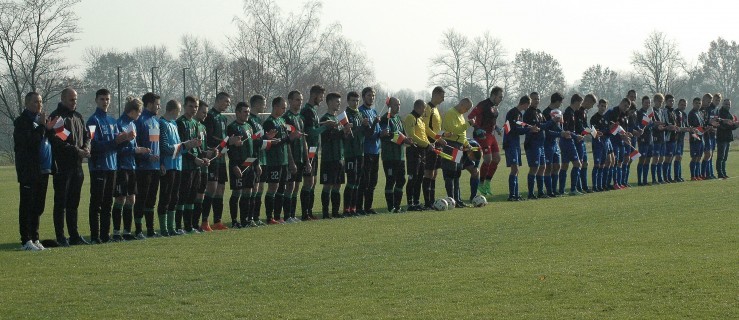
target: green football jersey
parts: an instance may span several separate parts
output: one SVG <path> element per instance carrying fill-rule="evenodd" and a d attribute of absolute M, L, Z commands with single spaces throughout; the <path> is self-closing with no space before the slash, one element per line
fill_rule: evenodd
<path fill-rule="evenodd" d="M 344 160 L 344 132 L 338 128 L 326 128 L 321 134 L 321 139 L 323 143 L 321 147 L 321 161 L 337 161 Z M 330 120 L 337 122 L 337 117 L 327 112 L 320 120 L 322 122 Z"/>
<path fill-rule="evenodd" d="M 288 163 L 288 151 L 289 153 L 288 143 L 282 143 L 288 136 L 285 122 L 282 117 L 276 118 L 270 115 L 263 123 L 263 130 L 269 133 L 272 129 L 276 130 L 276 134 L 273 139 L 279 141 L 274 141 L 270 147 L 266 150 L 262 150 L 265 155 L 266 160 L 265 164 L 270 166 L 287 165 Z"/>

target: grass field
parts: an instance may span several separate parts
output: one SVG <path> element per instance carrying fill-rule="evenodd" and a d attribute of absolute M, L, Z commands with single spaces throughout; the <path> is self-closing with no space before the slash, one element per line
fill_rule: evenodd
<path fill-rule="evenodd" d="M 124 243 L 29 252 L 18 251 L 17 210 L 18 186 L 12 166 L 0 168 L 0 196 L 5 201 L 0 216 L 7 223 L 0 225 L 0 298 L 0 318 L 12 319 L 69 318 L 321 318 L 467 318 L 471 319 L 546 318 L 693 318 L 736 319 L 739 309 L 739 178 L 636 188 L 584 196 L 512 203 L 501 201 L 502 195 L 484 208 L 436 212 L 379 215 L 371 217 L 312 222 Z M 42 220 L 42 238 L 54 238 L 51 214 L 51 191 Z M 496 194 L 505 193 L 506 169 L 500 168 L 493 186 Z M 739 152 L 730 153 L 729 175 L 739 176 Z M 79 230 L 87 231 L 87 199 L 82 199 Z M 384 206 L 381 179 L 375 202 Z M 87 183 L 82 193 L 90 195 Z"/>

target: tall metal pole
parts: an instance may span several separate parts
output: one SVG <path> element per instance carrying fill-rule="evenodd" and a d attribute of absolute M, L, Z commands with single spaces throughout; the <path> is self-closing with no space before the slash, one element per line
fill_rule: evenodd
<path fill-rule="evenodd" d="M 120 117 L 121 113 L 121 103 L 122 99 L 121 94 L 121 76 L 120 72 L 121 70 L 121 66 L 117 66 L 117 81 L 118 101 L 118 114 Z"/>
<path fill-rule="evenodd" d="M 218 93 L 218 70 L 220 69 L 216 68 L 215 71 L 215 93 L 216 97 Z"/>
<path fill-rule="evenodd" d="M 152 85 L 151 92 L 154 93 L 155 91 L 155 82 L 154 70 L 159 68 L 157 67 L 156 66 L 151 68 L 151 79 Z"/>
<path fill-rule="evenodd" d="M 241 71 L 242 81 L 242 87 L 241 85 L 242 93 L 242 101 L 246 101 L 245 96 L 246 95 L 245 90 L 245 71 L 246 71 L 245 69 Z"/>
<path fill-rule="evenodd" d="M 186 95 L 186 70 L 190 69 L 188 68 L 183 68 L 182 70 L 183 88 L 183 98 L 182 103 L 184 104 L 185 99 Z"/>

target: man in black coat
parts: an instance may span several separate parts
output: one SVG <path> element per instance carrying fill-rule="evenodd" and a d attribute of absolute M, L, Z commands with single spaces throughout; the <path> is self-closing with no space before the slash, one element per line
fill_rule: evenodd
<path fill-rule="evenodd" d="M 43 99 L 37 92 L 29 92 L 25 97 L 25 109 L 19 117 L 14 120 L 14 131 L 13 135 L 17 178 L 20 185 L 19 226 L 22 246 L 22 250 L 33 251 L 45 250 L 44 246 L 39 242 L 39 221 L 44 209 L 49 175 L 54 169 L 49 138 L 53 136 L 53 127 L 56 122 L 52 117 L 48 122 L 43 108 Z"/>
<path fill-rule="evenodd" d="M 84 175 L 81 164 L 83 159 L 90 157 L 90 133 L 81 114 L 76 111 L 77 101 L 77 92 L 71 88 L 66 88 L 61 93 L 61 101 L 55 111 L 51 113 L 51 118 L 60 117 L 59 121 L 63 121 L 63 126 L 56 125 L 55 134 L 51 141 L 53 158 L 58 170 L 53 179 L 54 193 L 54 224 L 57 242 L 62 246 L 89 244 L 78 232 L 77 225 L 78 211 L 81 189 L 84 179 Z M 65 238 L 64 227 L 65 218 L 70 239 Z"/>

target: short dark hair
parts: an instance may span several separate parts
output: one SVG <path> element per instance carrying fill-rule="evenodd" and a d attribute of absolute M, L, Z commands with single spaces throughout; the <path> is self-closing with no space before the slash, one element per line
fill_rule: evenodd
<path fill-rule="evenodd" d="M 497 86 L 493 87 L 495 88 L 492 88 L 490 95 L 497 95 L 503 92 L 503 89 L 501 87 Z"/>
<path fill-rule="evenodd" d="M 558 92 L 556 92 L 551 95 L 550 101 L 552 104 L 561 102 L 564 100 L 564 96 L 560 93 Z"/>
<path fill-rule="evenodd" d="M 650 97 L 646 95 L 642 97 L 641 101 L 644 102 L 646 100 L 650 100 Z"/>
<path fill-rule="evenodd" d="M 274 107 L 275 106 L 284 102 L 285 102 L 285 99 L 283 97 L 279 96 L 274 98 L 273 97 L 272 104 L 270 104 Z"/>
<path fill-rule="evenodd" d="M 531 92 L 529 95 L 529 97 L 534 96 L 534 95 L 538 96 L 539 94 L 538 92 L 534 91 L 535 92 Z"/>
<path fill-rule="evenodd" d="M 34 96 L 39 96 L 41 95 L 37 92 L 33 91 L 26 93 L 24 100 L 25 104 L 28 104 Z"/>
<path fill-rule="evenodd" d="M 184 100 L 185 105 L 187 105 L 189 103 L 195 103 L 196 106 L 198 106 L 198 98 L 197 98 L 193 96 L 189 95 L 190 96 L 186 96 Z"/>
<path fill-rule="evenodd" d="M 263 96 L 258 94 L 256 95 L 251 96 L 248 103 L 252 106 L 258 103 L 260 103 L 266 101 L 266 98 Z"/>
<path fill-rule="evenodd" d="M 309 93 L 310 95 L 323 94 L 325 93 L 325 89 L 323 86 L 319 85 L 314 85 L 310 88 Z"/>
<path fill-rule="evenodd" d="M 359 98 L 359 94 L 355 91 L 349 91 L 351 92 L 347 93 L 347 97 L 346 99 L 348 100 L 352 98 Z"/>
<path fill-rule="evenodd" d="M 632 89 L 628 91 L 627 94 L 627 95 L 632 93 L 636 94 L 636 91 L 633 89 Z"/>
<path fill-rule="evenodd" d="M 235 112 L 237 112 L 241 111 L 241 109 L 245 108 L 249 108 L 249 105 L 245 102 L 241 101 L 243 102 L 238 102 L 235 107 Z"/>
<path fill-rule="evenodd" d="M 666 94 L 665 97 L 665 101 L 670 99 L 674 99 L 674 96 L 671 94 Z"/>
<path fill-rule="evenodd" d="M 432 91 L 432 95 L 435 94 L 444 94 L 445 92 L 445 90 L 440 86 L 436 86 Z"/>
<path fill-rule="evenodd" d="M 198 103 L 199 108 L 208 108 L 209 106 L 207 102 L 203 100 L 199 100 Z"/>
<path fill-rule="evenodd" d="M 290 100 L 294 99 L 296 95 L 303 94 L 299 91 L 295 90 L 288 92 L 288 99 Z"/>
<path fill-rule="evenodd" d="M 371 87 L 365 87 L 361 92 L 362 97 L 364 97 L 367 93 L 372 92 L 375 90 Z"/>
<path fill-rule="evenodd" d="M 602 98 L 601 99 L 600 98 L 598 102 L 599 104 L 603 103 L 608 104 L 608 100 Z"/>
<path fill-rule="evenodd" d="M 701 98 L 697 97 L 696 96 L 693 100 L 693 102 L 697 102 L 695 101 L 700 102 L 701 100 Z"/>
<path fill-rule="evenodd" d="M 111 93 L 108 89 L 102 88 L 98 90 L 97 89 L 95 96 L 96 100 L 99 96 L 111 95 Z"/>
<path fill-rule="evenodd" d="M 679 99 L 678 104 L 682 102 L 683 102 L 687 103 L 686 99 L 681 99 L 683 98 Z"/>
<path fill-rule="evenodd" d="M 341 95 L 337 93 L 333 92 L 326 95 L 326 102 L 327 102 L 339 99 L 341 98 Z"/>
<path fill-rule="evenodd" d="M 572 104 L 574 103 L 583 101 L 583 97 L 576 93 L 572 95 L 570 102 Z"/>
<path fill-rule="evenodd" d="M 529 96 L 527 95 L 523 95 L 519 100 L 519 105 L 530 104 L 531 100 Z"/>
<path fill-rule="evenodd" d="M 216 96 L 215 102 L 216 101 L 222 101 L 223 99 L 230 98 L 230 95 L 228 93 L 224 92 L 219 92 Z"/>
<path fill-rule="evenodd" d="M 180 105 L 180 104 L 177 100 L 171 99 L 173 100 L 169 100 L 166 105 L 165 110 L 167 112 L 177 109 Z"/>
<path fill-rule="evenodd" d="M 596 102 L 598 100 L 596 96 L 594 94 L 590 93 L 586 95 L 585 98 L 586 99 L 591 100 L 589 101 Z"/>
<path fill-rule="evenodd" d="M 149 93 L 144 94 L 141 99 L 145 106 L 150 103 L 154 103 L 156 99 L 157 100 L 161 99 L 162 98 L 158 95 L 152 92 L 147 92 Z"/>

